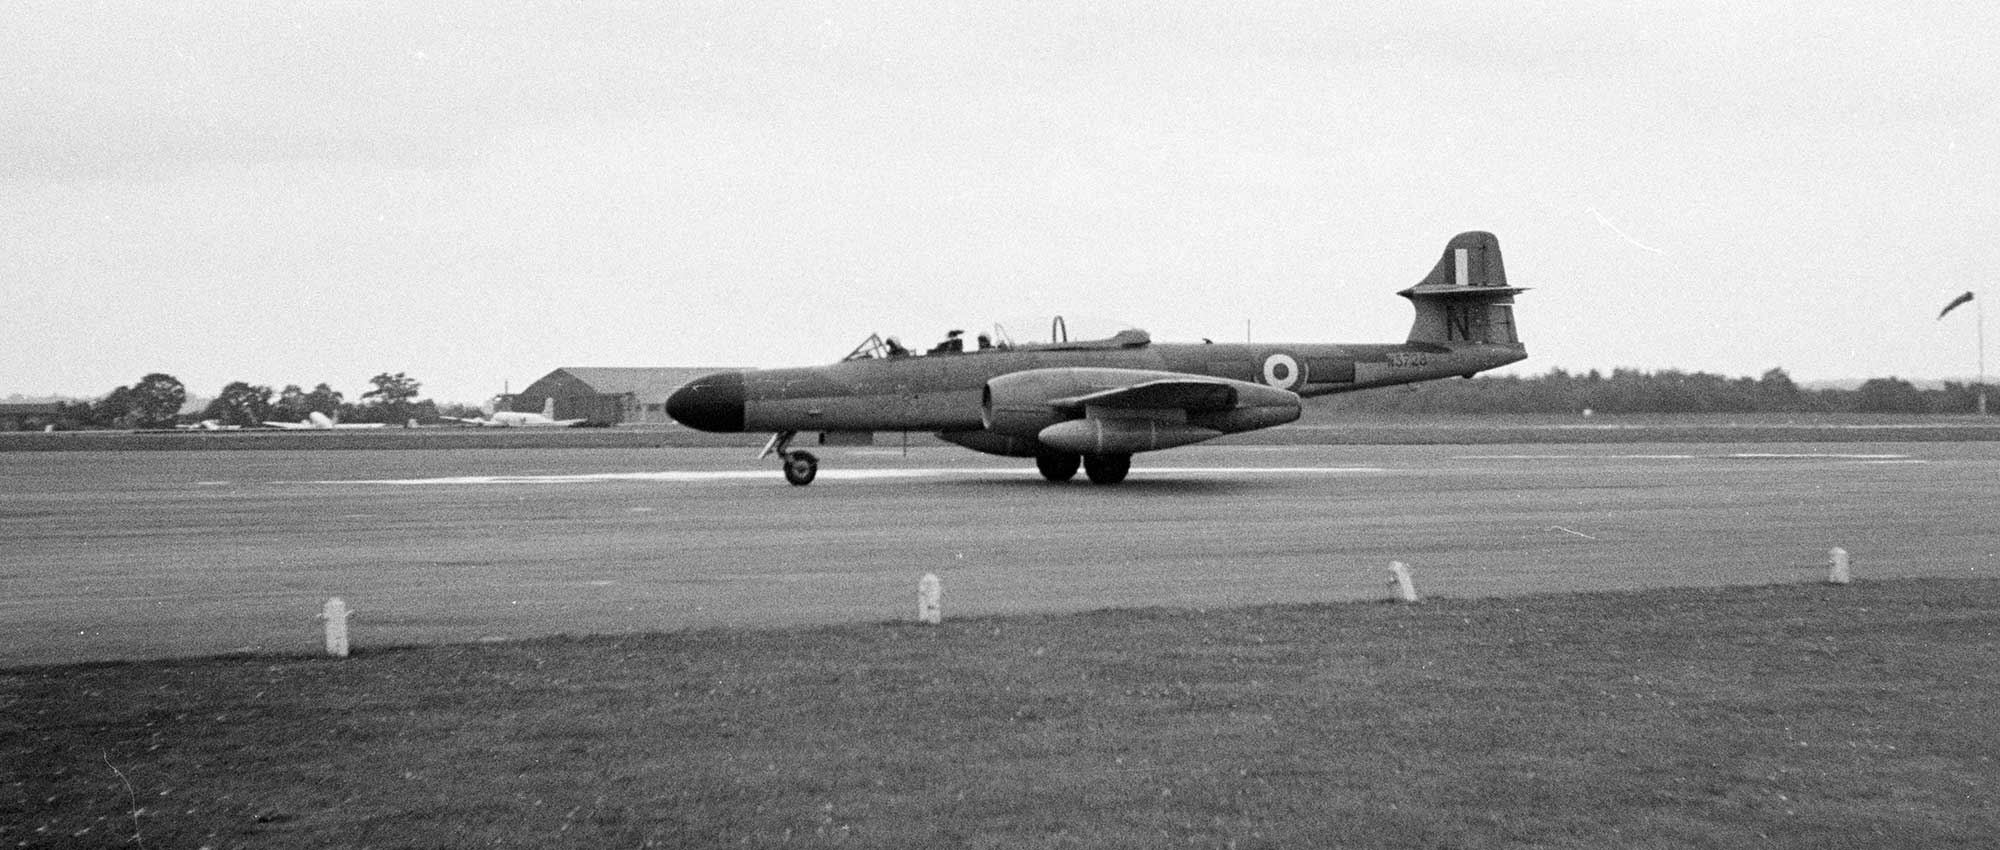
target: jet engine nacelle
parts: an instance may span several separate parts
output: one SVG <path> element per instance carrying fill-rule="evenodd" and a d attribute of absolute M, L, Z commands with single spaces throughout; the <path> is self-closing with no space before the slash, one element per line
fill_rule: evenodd
<path fill-rule="evenodd" d="M 1061 368 L 1027 370 L 998 376 L 988 381 L 983 394 L 982 422 L 988 431 L 1007 436 L 1033 438 L 1049 426 L 1081 416 L 1081 411 L 1063 411 L 1051 405 L 1053 400 L 1085 395 L 1106 388 L 1105 381 L 1090 381 L 1090 375 L 1103 370 Z"/>
<path fill-rule="evenodd" d="M 1186 374 L 1110 368 L 1059 368 L 1021 371 L 988 380 L 983 395 L 982 421 L 987 433 L 1013 438 L 1030 438 L 1057 450 L 1102 453 L 1154 450 L 1192 443 L 1225 434 L 1278 425 L 1298 419 L 1301 409 L 1297 394 L 1258 384 L 1215 378 L 1190 380 Z M 1128 388 L 1135 392 L 1124 396 L 1112 391 Z"/>
<path fill-rule="evenodd" d="M 1176 447 L 1222 436 L 1222 431 L 1148 419 L 1086 418 L 1057 423 L 1039 431 L 1038 438 L 1042 444 L 1060 451 L 1078 454 L 1128 454 Z"/>
<path fill-rule="evenodd" d="M 1302 415 L 1302 407 L 1297 396 L 1268 388 L 1257 399 L 1246 399 L 1243 405 L 1231 410 L 1195 413 L 1188 418 L 1191 425 L 1214 429 L 1223 433 L 1235 433 L 1277 426 L 1295 421 Z"/>

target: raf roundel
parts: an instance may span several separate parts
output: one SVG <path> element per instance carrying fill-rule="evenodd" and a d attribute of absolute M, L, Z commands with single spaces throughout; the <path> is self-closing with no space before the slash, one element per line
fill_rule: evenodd
<path fill-rule="evenodd" d="M 1263 376 L 1265 383 L 1276 388 L 1290 390 L 1303 383 L 1303 373 L 1297 360 L 1289 354 L 1277 353 L 1269 356 L 1264 360 Z"/>

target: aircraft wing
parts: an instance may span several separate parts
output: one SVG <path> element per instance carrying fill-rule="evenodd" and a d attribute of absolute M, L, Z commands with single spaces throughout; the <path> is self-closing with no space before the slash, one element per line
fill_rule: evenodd
<path fill-rule="evenodd" d="M 1158 450 L 1294 421 L 1301 414 L 1300 397 L 1287 390 L 1255 383 L 1188 373 L 1110 368 L 1063 368 L 1030 370 L 1003 375 L 987 381 L 982 419 L 986 432 L 1008 438 L 1033 439 L 1033 445 L 1088 457 Z"/>
<path fill-rule="evenodd" d="M 308 430 L 313 428 L 312 424 L 305 422 L 265 421 L 262 424 L 269 427 L 287 430 Z"/>
<path fill-rule="evenodd" d="M 1230 383 L 1191 376 L 1184 378 L 1156 379 L 1073 397 L 1051 399 L 1048 403 L 1053 407 L 1076 410 L 1090 406 L 1119 409 L 1180 409 L 1192 412 L 1224 411 L 1234 409 L 1238 403 L 1238 392 Z"/>

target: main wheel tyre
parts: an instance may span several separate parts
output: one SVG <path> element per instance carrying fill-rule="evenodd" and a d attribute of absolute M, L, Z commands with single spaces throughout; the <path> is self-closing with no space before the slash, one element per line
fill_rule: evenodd
<path fill-rule="evenodd" d="M 1095 484 L 1117 484 L 1125 479 L 1130 469 L 1131 454 L 1107 454 L 1105 455 L 1087 455 L 1083 457 L 1082 464 L 1089 480 Z"/>
<path fill-rule="evenodd" d="M 802 451 L 788 453 L 783 462 L 783 470 L 786 480 L 794 486 L 803 486 L 810 484 L 817 475 L 817 459 L 812 453 Z"/>
<path fill-rule="evenodd" d="M 1081 456 L 1074 454 L 1060 453 L 1036 455 L 1036 465 L 1043 477 L 1052 482 L 1062 483 L 1071 480 L 1075 475 L 1082 461 Z"/>

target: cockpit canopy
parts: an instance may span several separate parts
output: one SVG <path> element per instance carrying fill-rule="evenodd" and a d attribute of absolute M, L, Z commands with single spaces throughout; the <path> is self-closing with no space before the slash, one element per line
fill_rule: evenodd
<path fill-rule="evenodd" d="M 897 338 L 872 334 L 845 357 L 843 361 L 941 355 L 976 354 L 991 351 L 1024 350 L 1058 351 L 1075 350 L 1107 350 L 1142 347 L 1150 344 L 1151 338 L 1146 331 L 1134 328 L 1122 330 L 1105 339 L 1072 341 L 1063 339 L 1046 343 L 1016 343 L 997 325 L 993 334 L 981 333 L 976 336 L 973 347 L 968 348 L 962 330 L 950 330 L 943 341 L 925 351 L 915 351 L 904 346 Z"/>

